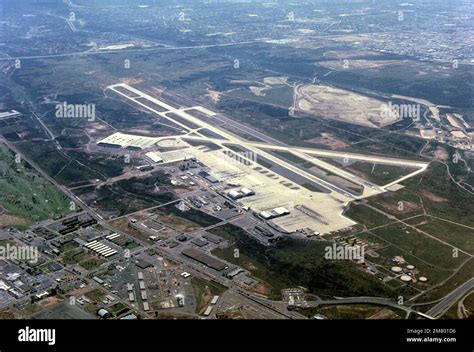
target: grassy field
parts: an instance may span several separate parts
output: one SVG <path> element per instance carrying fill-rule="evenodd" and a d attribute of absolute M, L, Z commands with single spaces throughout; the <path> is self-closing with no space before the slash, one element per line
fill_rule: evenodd
<path fill-rule="evenodd" d="M 272 152 L 272 153 L 285 159 L 297 164 L 303 164 L 307 163 L 307 161 L 289 152 L 277 150 L 276 150 Z"/>
<path fill-rule="evenodd" d="M 220 295 L 227 290 L 225 287 L 216 282 L 209 281 L 198 277 L 192 277 L 191 282 L 194 289 L 194 292 L 197 302 L 196 312 L 199 314 L 203 313 L 205 309 L 212 299 L 214 295 Z"/>
<path fill-rule="evenodd" d="M 474 218 L 472 215 L 472 205 L 474 201 L 474 197 L 461 188 L 452 181 L 447 173 L 446 166 L 438 162 L 432 162 L 426 172 L 403 182 L 404 188 L 396 192 L 389 192 L 372 197 L 368 199 L 370 204 L 400 219 L 405 219 L 417 215 L 423 215 L 424 213 L 445 219 L 463 225 L 474 227 Z"/>
<path fill-rule="evenodd" d="M 164 174 L 157 170 L 149 176 L 141 177 L 136 177 L 129 179 L 121 180 L 112 184 L 106 184 L 96 189 L 94 186 L 86 187 L 76 190 L 76 194 L 81 198 L 85 199 L 87 203 L 97 208 L 100 213 L 106 218 L 112 214 L 116 216 L 120 216 L 143 209 L 159 205 L 175 199 L 175 195 L 170 191 L 157 192 L 156 188 L 167 184 L 170 182 Z"/>
<path fill-rule="evenodd" d="M 159 208 L 154 211 L 158 215 L 157 220 L 177 230 L 185 232 L 191 232 L 203 227 L 205 227 L 219 223 L 221 220 L 198 210 L 193 208 L 183 212 L 176 207 L 177 202 Z"/>
<path fill-rule="evenodd" d="M 80 266 L 87 270 L 92 270 L 98 267 L 106 261 L 102 259 L 97 257 L 91 256 L 79 263 Z"/>
<path fill-rule="evenodd" d="M 316 192 L 322 192 L 321 189 L 318 188 L 314 185 L 308 182 L 301 184 L 301 186 L 309 190 L 309 191 Z"/>
<path fill-rule="evenodd" d="M 150 240 L 149 235 L 143 232 L 139 231 L 135 228 L 131 226 L 130 227 L 129 220 L 126 218 L 121 218 L 114 220 L 110 221 L 110 224 L 121 231 L 122 231 L 137 239 L 141 241 L 143 241 L 151 245 L 154 241 Z"/>
<path fill-rule="evenodd" d="M 319 307 L 302 308 L 296 309 L 296 311 L 310 318 L 317 314 L 321 314 L 330 319 L 400 319 L 405 316 L 403 311 L 376 305 L 360 304 L 348 304 L 346 305 L 327 305 Z"/>
<path fill-rule="evenodd" d="M 415 300 L 416 303 L 431 302 L 440 299 L 449 293 L 457 287 L 461 285 L 468 280 L 471 279 L 474 271 L 474 261 L 472 259 L 467 262 L 464 265 L 456 274 L 447 280 L 444 284 L 429 291 Z"/>
<path fill-rule="evenodd" d="M 356 236 L 357 237 L 372 243 L 378 243 L 382 245 L 382 248 L 375 250 L 381 256 L 377 257 L 366 256 L 367 260 L 383 267 L 386 274 L 393 275 L 393 273 L 389 269 L 396 264 L 391 260 L 396 256 L 401 256 L 405 259 L 407 264 L 414 265 L 418 271 L 418 276 L 425 276 L 430 280 L 425 283 L 418 282 L 416 283 L 410 283 L 410 285 L 421 289 L 425 289 L 447 278 L 453 272 L 450 270 L 442 269 L 438 268 L 431 264 L 429 264 L 420 259 L 393 245 L 391 245 L 386 241 L 367 233 L 363 233 Z"/>
<path fill-rule="evenodd" d="M 459 318 L 458 313 L 458 306 L 461 301 L 465 308 L 469 313 L 467 314 L 470 316 L 474 315 L 474 292 L 472 292 L 464 296 L 453 305 L 442 317 L 444 319 L 457 319 Z"/>
<path fill-rule="evenodd" d="M 57 150 L 56 145 L 50 141 L 25 141 L 17 144 L 21 151 L 37 164 L 41 169 L 58 182 L 69 187 L 81 186 L 90 183 L 90 181 L 96 179 L 105 180 L 105 177 L 94 171 L 78 164 L 65 157 L 61 152 Z"/>
<path fill-rule="evenodd" d="M 424 207 L 428 214 L 436 216 L 469 226 L 474 227 L 474 218 L 472 215 L 472 205 L 474 202 L 474 196 L 468 193 L 453 182 L 448 176 L 446 166 L 438 162 L 432 162 L 427 172 L 416 177 L 408 180 L 403 183 L 411 194 L 418 199 L 418 203 L 422 199 Z"/>
<path fill-rule="evenodd" d="M 65 264 L 75 264 L 85 259 L 86 254 L 82 249 L 78 248 L 76 248 L 63 253 L 62 259 L 62 263 Z"/>
<path fill-rule="evenodd" d="M 23 162 L 17 164 L 15 161 L 15 155 L 9 151 L 6 146 L 0 144 L 0 207 L 4 209 L 5 214 L 25 220 L 29 223 L 60 216 L 70 213 L 70 201 L 64 194 L 59 191 L 48 181 L 43 178 L 28 165 Z M 2 222 L 2 216 L 0 216 L 0 225 L 9 225 Z"/>
<path fill-rule="evenodd" d="M 363 272 L 353 263 L 345 260 L 333 261 L 324 259 L 325 247 L 330 243 L 323 241 L 307 241 L 291 239 L 286 239 L 274 247 L 267 247 L 257 242 L 241 229 L 231 225 L 224 225 L 209 231 L 217 235 L 231 240 L 231 246 L 225 249 L 219 249 L 212 251 L 215 255 L 247 269 L 257 278 L 272 286 L 271 295 L 276 298 L 280 296 L 281 289 L 290 287 L 301 286 L 306 287 L 310 293 L 328 297 L 339 296 L 358 296 L 362 295 L 396 297 L 398 293 L 372 276 Z M 234 249 L 238 249 L 240 254 L 236 259 L 234 255 Z"/>
<path fill-rule="evenodd" d="M 247 85 L 253 86 L 257 86 L 263 87 L 263 85 L 258 85 L 257 82 L 249 82 L 242 88 L 231 92 L 227 95 L 235 99 L 239 99 L 247 101 L 254 101 L 260 103 L 281 105 L 289 107 L 293 105 L 293 91 L 291 87 L 286 86 L 278 86 L 265 90 L 263 95 L 258 96 L 254 94 L 248 90 Z"/>
<path fill-rule="evenodd" d="M 430 218 L 426 218 L 426 220 L 416 227 L 431 234 L 432 235 L 452 245 L 457 247 L 470 253 L 474 253 L 474 229 L 469 228 L 441 220 Z"/>
<path fill-rule="evenodd" d="M 463 261 L 467 259 L 467 255 L 459 252 L 458 257 L 454 257 L 452 248 L 410 228 L 403 225 L 393 224 L 382 228 L 371 231 L 375 234 L 381 237 L 400 249 L 402 255 L 407 253 L 419 258 L 435 266 L 445 269 L 454 269 L 460 266 Z"/>
<path fill-rule="evenodd" d="M 420 195 L 416 191 L 406 188 L 404 188 L 396 192 L 389 192 L 368 198 L 368 203 L 379 209 L 400 219 L 404 219 L 413 216 L 423 214 L 423 210 Z"/>
<path fill-rule="evenodd" d="M 384 165 L 362 162 L 358 161 L 348 166 L 347 169 L 356 173 L 357 174 L 362 174 L 366 179 L 379 185 L 384 185 L 412 172 L 416 170 L 414 169 L 400 166 Z"/>
<path fill-rule="evenodd" d="M 362 204 L 351 204 L 344 214 L 346 216 L 350 218 L 359 223 L 363 224 L 369 228 L 382 225 L 387 224 L 392 221 L 382 214 Z"/>

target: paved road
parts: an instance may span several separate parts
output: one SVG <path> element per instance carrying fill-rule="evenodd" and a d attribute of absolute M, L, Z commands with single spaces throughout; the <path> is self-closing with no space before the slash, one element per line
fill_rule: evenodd
<path fill-rule="evenodd" d="M 323 300 L 307 301 L 300 307 L 317 307 L 323 305 L 355 304 L 372 304 L 397 308 L 404 311 L 408 314 L 415 314 L 427 319 L 434 319 L 430 315 L 419 312 L 415 310 L 408 306 L 400 305 L 394 300 L 388 298 L 378 297 L 350 297 L 346 298 L 342 298 L 330 300 Z M 279 306 L 284 305 L 288 309 L 289 305 L 288 303 L 279 301 L 274 301 L 261 298 L 254 298 L 264 304 L 272 306 Z M 288 313 L 294 313 L 289 311 Z"/>
<path fill-rule="evenodd" d="M 428 310 L 426 314 L 435 318 L 439 318 L 454 304 L 460 299 L 469 291 L 474 288 L 474 278 L 470 279 L 463 284 L 458 287 L 447 295 L 436 305 L 429 310 Z"/>
<path fill-rule="evenodd" d="M 347 297 L 349 298 L 344 298 L 329 300 L 323 300 L 309 301 L 306 303 L 308 307 L 316 307 L 322 305 L 350 304 L 373 304 L 394 307 L 403 310 L 407 312 L 411 312 L 412 310 L 411 308 L 400 304 L 394 300 L 388 298 L 378 297 Z"/>

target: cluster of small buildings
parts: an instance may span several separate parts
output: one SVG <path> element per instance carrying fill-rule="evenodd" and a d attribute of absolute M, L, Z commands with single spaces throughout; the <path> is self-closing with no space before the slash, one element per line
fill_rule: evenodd
<path fill-rule="evenodd" d="M 446 116 L 446 122 L 439 127 L 420 129 L 420 136 L 425 139 L 435 139 L 443 143 L 446 143 L 454 147 L 464 150 L 472 150 L 473 148 L 472 140 L 474 136 L 474 129 L 466 122 L 461 114 L 455 113 L 448 113 Z"/>
<path fill-rule="evenodd" d="M 209 306 L 206 309 L 204 313 L 204 316 L 209 316 L 211 313 L 214 307 L 218 301 L 219 297 L 218 295 L 215 295 L 212 299 Z"/>
<path fill-rule="evenodd" d="M 16 298 L 21 298 L 26 294 L 32 291 L 32 287 L 20 280 L 20 273 L 9 273 L 6 277 L 6 281 L 0 280 L 0 290 L 8 293 Z M 47 291 L 45 295 L 50 295 Z"/>
<path fill-rule="evenodd" d="M 141 297 L 144 311 L 148 311 L 150 310 L 149 305 L 147 301 L 148 297 L 147 298 L 146 286 L 144 281 L 144 277 L 143 272 L 138 272 L 138 276 L 140 292 Z"/>
<path fill-rule="evenodd" d="M 199 197 L 193 196 L 191 196 L 188 198 L 194 207 L 199 209 L 203 206 L 205 206 L 209 204 L 209 203 L 204 196 Z"/>
<path fill-rule="evenodd" d="M 57 230 L 61 235 L 64 235 L 75 231 L 80 228 L 84 228 L 88 227 L 97 223 L 97 221 L 88 214 L 80 214 L 82 215 L 70 217 L 62 221 L 61 224 Z"/>
<path fill-rule="evenodd" d="M 125 236 L 115 233 L 113 233 L 107 236 L 106 237 L 107 240 L 110 241 L 115 244 L 123 247 L 124 246 L 127 244 L 127 239 Z"/>
<path fill-rule="evenodd" d="M 106 245 L 96 240 L 86 244 L 84 247 L 106 258 L 107 258 L 116 254 L 117 254 L 117 251 Z"/>
<path fill-rule="evenodd" d="M 339 241 L 340 244 L 344 246 L 357 246 L 362 248 L 363 247 L 367 247 L 368 245 L 369 244 L 365 241 L 356 237 L 352 237 L 350 238 L 346 238 Z"/>
<path fill-rule="evenodd" d="M 446 117 L 451 126 L 450 131 L 450 140 L 453 144 L 453 146 L 466 150 L 472 150 L 472 139 L 474 136 L 474 130 L 464 119 L 461 114 L 453 113 L 455 114 L 447 114 Z"/>

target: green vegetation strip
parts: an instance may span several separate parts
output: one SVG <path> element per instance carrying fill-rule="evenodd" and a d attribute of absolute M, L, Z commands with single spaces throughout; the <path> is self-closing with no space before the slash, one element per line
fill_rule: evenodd
<path fill-rule="evenodd" d="M 0 144 L 0 205 L 11 215 L 19 217 L 28 221 L 35 222 L 64 215 L 70 213 L 70 200 L 62 193 L 55 188 L 50 182 L 43 178 L 34 170 L 28 165 L 21 161 L 17 164 L 14 154 L 10 152 L 6 146 Z"/>
<path fill-rule="evenodd" d="M 252 238 L 243 230 L 230 224 L 225 224 L 209 231 L 232 242 L 229 248 L 213 250 L 213 254 L 235 264 L 243 267 L 250 271 L 255 277 L 269 284 L 272 288 L 272 297 L 279 298 L 281 289 L 291 287 L 302 286 L 308 289 L 310 293 L 328 297 L 339 296 L 375 296 L 396 297 L 397 293 L 371 275 L 365 273 L 352 262 L 344 260 L 328 260 L 324 258 L 325 248 L 332 243 L 320 241 L 306 241 L 287 238 L 274 247 L 268 247 L 261 244 Z M 235 256 L 235 249 L 238 249 L 239 257 Z"/>

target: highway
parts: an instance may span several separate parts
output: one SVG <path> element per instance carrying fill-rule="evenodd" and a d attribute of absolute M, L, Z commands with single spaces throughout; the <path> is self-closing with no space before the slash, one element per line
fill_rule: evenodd
<path fill-rule="evenodd" d="M 474 288 L 474 278 L 470 279 L 463 284 L 458 287 L 447 295 L 437 304 L 429 310 L 428 310 L 426 314 L 435 318 L 439 318 L 454 304 L 459 300 L 467 293 Z"/>
<path fill-rule="evenodd" d="M 313 307 L 318 307 L 324 305 L 356 304 L 369 304 L 385 306 L 395 308 L 397 308 L 406 312 L 408 317 L 409 314 L 415 314 L 427 319 L 434 319 L 430 315 L 419 312 L 407 306 L 401 305 L 394 300 L 388 298 L 378 297 L 348 297 L 344 298 L 340 298 L 329 300 L 323 300 L 307 301 L 301 306 L 302 308 Z M 280 306 L 284 305 L 287 310 L 289 306 L 290 307 L 289 303 L 284 302 L 280 301 L 274 301 L 261 298 L 253 298 L 258 301 L 265 304 L 273 306 Z"/>

